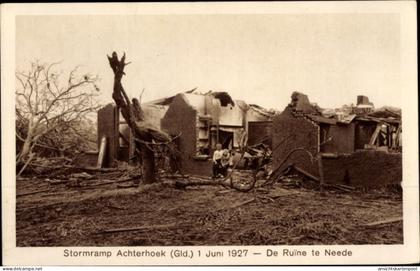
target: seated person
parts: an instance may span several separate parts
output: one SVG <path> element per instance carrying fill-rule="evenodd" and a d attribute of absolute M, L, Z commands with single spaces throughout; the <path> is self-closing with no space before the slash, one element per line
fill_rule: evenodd
<path fill-rule="evenodd" d="M 231 160 L 230 152 L 228 150 L 224 150 L 223 153 L 221 160 L 221 165 L 220 172 L 223 177 L 226 177 L 227 175 L 228 168 L 231 164 L 232 163 Z"/>
<path fill-rule="evenodd" d="M 219 143 L 217 144 L 216 145 L 216 149 L 213 154 L 213 178 L 217 178 L 220 173 L 221 163 L 221 159 L 223 155 L 222 145 Z"/>

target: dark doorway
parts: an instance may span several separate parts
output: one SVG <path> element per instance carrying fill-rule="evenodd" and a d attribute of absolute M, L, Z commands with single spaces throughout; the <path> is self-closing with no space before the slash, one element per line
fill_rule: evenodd
<path fill-rule="evenodd" d="M 228 149 L 231 145 L 232 147 L 233 139 L 233 132 L 228 132 L 220 130 L 219 131 L 219 141 L 222 145 L 223 150 L 224 149 Z"/>

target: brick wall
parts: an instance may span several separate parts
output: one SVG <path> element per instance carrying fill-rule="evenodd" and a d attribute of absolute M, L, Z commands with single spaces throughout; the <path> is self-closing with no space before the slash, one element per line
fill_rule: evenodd
<path fill-rule="evenodd" d="M 261 142 L 270 146 L 271 148 L 272 142 L 272 130 L 273 122 L 271 121 L 251 121 L 249 122 L 248 123 L 248 145 L 253 145 Z"/>
<path fill-rule="evenodd" d="M 276 169 L 289 152 L 293 149 L 303 147 L 311 151 L 314 155 L 317 153 L 318 139 L 318 126 L 302 116 L 299 117 L 293 116 L 291 107 L 287 107 L 281 114 L 275 116 L 273 120 L 273 132 L 272 143 L 274 151 L 273 152 L 273 163 L 274 169 Z M 292 163 L 316 176 L 319 175 L 317 164 L 311 162 L 309 155 L 301 151 L 293 153 L 280 170 L 283 169 Z"/>
<path fill-rule="evenodd" d="M 326 183 L 345 184 L 355 186 L 362 186 L 371 187 L 387 185 L 388 184 L 401 183 L 402 179 L 402 153 L 388 153 L 379 151 L 366 150 L 348 154 L 341 154 L 334 158 L 322 158 L 323 165 L 324 177 Z"/>
<path fill-rule="evenodd" d="M 364 149 L 364 145 L 369 143 L 372 136 L 377 126 L 376 122 L 356 121 L 355 134 L 355 149 Z"/>
<path fill-rule="evenodd" d="M 322 152 L 345 153 L 349 153 L 354 152 L 355 148 L 355 127 L 354 123 L 346 125 L 328 125 L 328 128 L 324 129 L 328 132 L 322 137 L 324 138 L 326 136 L 326 138 L 331 137 L 331 140 L 326 143 L 322 145 L 321 150 Z"/>
<path fill-rule="evenodd" d="M 209 176 L 211 175 L 211 161 L 207 161 L 195 160 L 194 157 L 196 153 L 196 147 L 197 133 L 196 129 L 197 125 L 197 111 L 184 99 L 183 94 L 178 94 L 169 107 L 161 122 L 162 129 L 172 135 L 176 135 L 182 133 L 178 141 L 178 147 L 181 152 L 180 163 L 184 174 L 193 174 Z"/>

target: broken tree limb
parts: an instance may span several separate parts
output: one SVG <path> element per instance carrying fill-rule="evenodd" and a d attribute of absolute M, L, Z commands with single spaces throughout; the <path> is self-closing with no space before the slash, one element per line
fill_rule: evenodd
<path fill-rule="evenodd" d="M 149 143 L 156 142 L 171 142 L 170 136 L 164 132 L 144 121 L 144 120 L 140 104 L 137 99 L 133 99 L 133 102 L 130 101 L 122 85 L 121 80 L 125 74 L 124 69 L 127 64 L 125 61 L 125 52 L 119 61 L 117 52 L 113 52 L 112 57 L 107 56 L 110 65 L 114 73 L 114 83 L 112 96 L 116 104 L 119 108 L 123 117 L 133 132 L 134 138 L 140 140 L 136 142 L 136 147 L 140 152 L 142 157 L 143 183 L 152 183 L 156 181 L 155 171 L 154 152 L 145 142 Z"/>

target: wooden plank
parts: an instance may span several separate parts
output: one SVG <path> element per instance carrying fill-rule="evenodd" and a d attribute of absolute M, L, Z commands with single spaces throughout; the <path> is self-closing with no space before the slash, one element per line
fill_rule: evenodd
<path fill-rule="evenodd" d="M 378 124 L 370 140 L 369 145 L 374 145 L 377 138 L 381 130 L 381 124 Z"/>
<path fill-rule="evenodd" d="M 360 226 L 368 226 L 368 227 L 381 225 L 393 223 L 399 222 L 403 221 L 403 217 L 395 217 L 397 218 L 393 218 L 377 221 L 373 222 L 362 225 Z"/>
<path fill-rule="evenodd" d="M 338 184 L 336 185 L 342 187 L 346 189 L 355 190 L 356 188 L 352 186 L 342 184 Z"/>
<path fill-rule="evenodd" d="M 396 134 L 395 144 L 395 148 L 398 148 L 399 144 L 399 139 L 402 128 L 402 125 L 400 124 L 397 129 Z"/>
<path fill-rule="evenodd" d="M 178 225 L 175 223 L 170 223 L 172 224 L 155 225 L 151 225 L 135 227 L 127 228 L 119 228 L 103 230 L 98 233 L 115 233 L 122 232 L 135 231 L 154 230 L 164 229 L 176 227 Z"/>
<path fill-rule="evenodd" d="M 107 140 L 105 136 L 101 139 L 99 154 L 98 155 L 98 161 L 97 166 L 98 168 L 102 168 L 104 160 L 107 144 Z"/>
<path fill-rule="evenodd" d="M 334 184 L 324 183 L 323 186 L 324 187 L 334 188 L 345 192 L 352 192 L 353 190 L 342 186 L 337 184 Z"/>
<path fill-rule="evenodd" d="M 319 177 L 318 179 L 317 177 L 302 169 L 301 168 L 294 165 L 293 164 L 293 168 L 300 173 L 311 179 L 316 180 L 314 181 L 319 181 Z"/>

